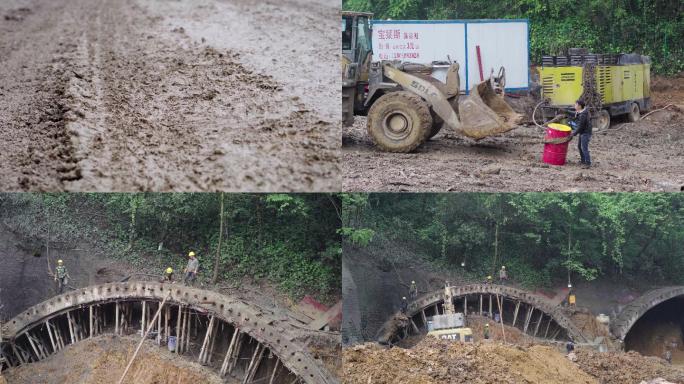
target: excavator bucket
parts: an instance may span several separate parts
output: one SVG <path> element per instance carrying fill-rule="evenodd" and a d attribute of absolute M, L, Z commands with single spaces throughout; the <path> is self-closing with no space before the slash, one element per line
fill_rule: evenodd
<path fill-rule="evenodd" d="M 474 86 L 471 90 L 469 97 L 459 103 L 459 116 L 461 123 L 459 128 L 459 132 L 468 137 L 475 139 L 480 139 L 505 132 L 513 129 L 522 121 L 523 116 L 515 112 L 505 101 L 503 95 L 497 93 L 494 88 L 495 80 L 491 78 Z"/>

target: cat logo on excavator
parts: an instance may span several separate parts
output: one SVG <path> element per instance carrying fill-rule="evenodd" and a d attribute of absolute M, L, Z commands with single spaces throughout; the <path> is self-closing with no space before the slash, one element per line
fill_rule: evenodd
<path fill-rule="evenodd" d="M 368 115 L 368 132 L 378 147 L 390 152 L 410 152 L 435 135 L 446 125 L 460 134 L 475 139 L 479 139 L 512 130 L 521 122 L 522 116 L 514 111 L 504 100 L 505 71 L 502 67 L 499 74 L 475 85 L 466 99 L 459 102 L 460 79 L 458 73 L 459 63 L 442 63 L 420 64 L 395 61 L 372 62 L 370 21 L 373 14 L 353 12 L 342 12 L 342 26 L 343 54 L 341 59 L 343 87 L 342 100 L 344 125 L 353 125 L 354 115 Z M 436 66 L 448 66 L 445 84 L 431 76 Z"/>

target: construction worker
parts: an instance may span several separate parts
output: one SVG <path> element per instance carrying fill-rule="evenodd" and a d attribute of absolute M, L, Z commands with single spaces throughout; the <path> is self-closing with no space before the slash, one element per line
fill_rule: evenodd
<path fill-rule="evenodd" d="M 574 308 L 576 305 L 576 298 L 575 294 L 573 290 L 570 290 L 569 292 L 568 299 L 568 303 L 571 308 Z"/>
<path fill-rule="evenodd" d="M 672 352 L 669 348 L 665 351 L 665 355 L 664 356 L 666 361 L 671 365 L 672 363 Z"/>
<path fill-rule="evenodd" d="M 409 297 L 413 299 L 414 299 L 417 297 L 418 291 L 415 281 L 411 281 L 411 284 L 409 290 Z"/>
<path fill-rule="evenodd" d="M 506 265 L 502 266 L 499 272 L 499 277 L 501 285 L 502 284 L 504 284 L 508 279 L 507 271 L 505 266 Z"/>
<path fill-rule="evenodd" d="M 66 268 L 64 264 L 63 260 L 59 259 L 57 262 L 57 266 L 55 270 L 54 277 L 54 281 L 58 283 L 58 290 L 59 294 L 63 293 L 64 288 L 68 283 L 70 277 Z"/>
<path fill-rule="evenodd" d="M 569 336 L 568 341 L 566 344 L 566 348 L 567 354 L 569 354 L 574 351 L 575 347 L 574 341 L 572 337 L 570 337 Z"/>
<path fill-rule="evenodd" d="M 485 279 L 485 284 L 492 284 L 493 279 L 491 275 L 487 276 L 486 281 Z"/>
<path fill-rule="evenodd" d="M 486 323 L 484 329 L 483 334 L 484 332 L 484 339 L 487 340 L 490 338 L 490 334 L 489 323 Z"/>
<path fill-rule="evenodd" d="M 167 282 L 172 283 L 173 281 L 173 276 L 174 272 L 172 268 L 170 267 L 168 267 L 165 271 L 164 275 L 163 282 Z"/>
<path fill-rule="evenodd" d="M 199 266 L 198 260 L 194 251 L 190 251 L 188 255 L 189 260 L 186 267 L 184 271 L 185 275 L 184 280 L 184 285 L 190 285 L 194 284 L 198 270 Z"/>
<path fill-rule="evenodd" d="M 582 168 L 587 169 L 591 167 L 591 159 L 589 149 L 589 145 L 592 135 L 592 126 L 588 108 L 586 107 L 586 103 L 582 100 L 577 100 L 574 106 L 575 110 L 574 118 L 570 123 L 573 129 L 572 136 L 579 136 L 578 144 L 578 148 L 580 155 L 580 161 Z"/>
<path fill-rule="evenodd" d="M 408 309 L 408 302 L 406 297 L 402 297 L 401 309 L 401 313 L 404 314 L 406 314 Z"/>

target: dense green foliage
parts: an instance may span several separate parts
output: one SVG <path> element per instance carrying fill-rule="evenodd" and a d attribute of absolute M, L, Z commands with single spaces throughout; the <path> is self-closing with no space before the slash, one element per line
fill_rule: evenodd
<path fill-rule="evenodd" d="M 196 251 L 200 261 L 200 278 L 207 281 L 212 277 L 219 240 L 221 194 L 171 194 L 157 193 L 135 194 L 66 194 L 0 194 L 0 208 L 4 215 L 19 215 L 22 219 L 14 224 L 24 233 L 35 239 L 45 239 L 49 229 L 51 241 L 57 243 L 72 243 L 87 240 L 106 247 L 104 254 L 125 260 L 145 270 L 157 273 L 170 264 L 178 272 L 184 268 L 188 251 Z M 339 197 L 325 194 L 224 194 L 224 231 L 221 244 L 219 269 L 220 283 L 229 284 L 245 277 L 269 280 L 294 297 L 312 293 L 325 300 L 339 294 L 341 274 L 340 260 L 341 256 L 340 236 Z"/>
<path fill-rule="evenodd" d="M 527 286 L 539 287 L 567 279 L 593 280 L 600 277 L 661 284 L 684 284 L 684 194 L 644 194 L 640 193 L 608 194 L 591 193 L 587 194 L 537 193 L 519 194 L 491 194 L 461 193 L 457 194 L 387 194 L 351 195 L 344 207 L 344 217 L 355 217 L 344 224 L 352 230 L 369 229 L 378 237 L 420 250 L 422 257 L 439 266 L 460 270 L 463 262 L 466 274 L 480 279 L 487 275 L 495 275 L 501 265 L 506 265 L 513 279 Z"/>
<path fill-rule="evenodd" d="M 655 73 L 672 74 L 684 70 L 684 2 L 677 0 L 509 0 L 496 1 L 462 0 L 343 0 L 343 9 L 374 12 L 377 19 L 484 19 L 525 18 L 530 20 L 530 52 L 533 62 L 540 63 L 541 56 L 559 54 L 571 47 L 585 47 L 596 53 L 639 53 L 651 56 Z"/>

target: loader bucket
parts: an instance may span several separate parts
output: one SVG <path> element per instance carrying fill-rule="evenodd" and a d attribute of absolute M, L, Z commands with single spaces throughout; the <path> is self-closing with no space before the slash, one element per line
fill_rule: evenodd
<path fill-rule="evenodd" d="M 523 116 L 515 112 L 506 102 L 503 96 L 496 93 L 493 87 L 491 79 L 475 85 L 472 89 L 468 98 L 459 103 L 459 115 L 461 122 L 460 130 L 463 135 L 475 139 L 480 139 L 512 130 L 522 121 Z"/>

